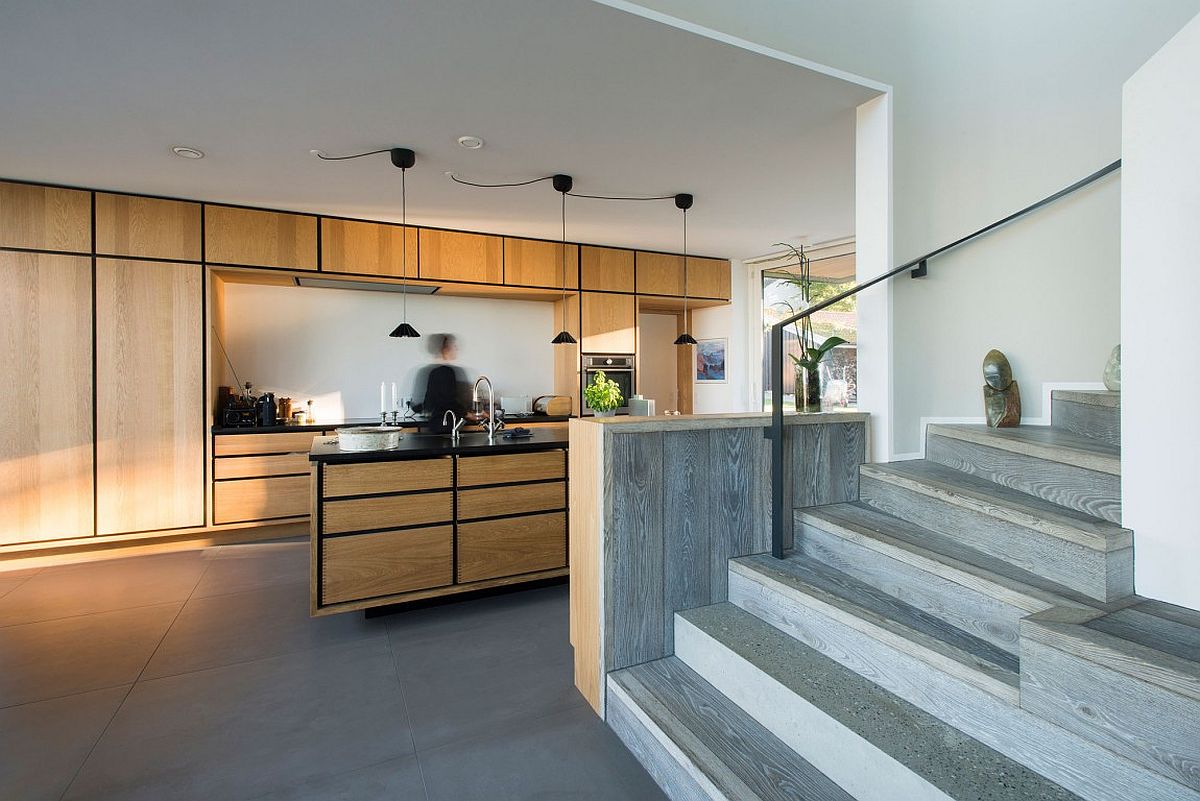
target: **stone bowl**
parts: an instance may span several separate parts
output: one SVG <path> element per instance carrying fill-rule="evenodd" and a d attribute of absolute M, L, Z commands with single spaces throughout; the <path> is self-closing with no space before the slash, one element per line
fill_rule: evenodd
<path fill-rule="evenodd" d="M 401 437 L 402 428 L 393 426 L 362 426 L 354 427 L 340 428 L 336 430 L 339 451 L 361 451 L 390 450 L 398 447 Z"/>

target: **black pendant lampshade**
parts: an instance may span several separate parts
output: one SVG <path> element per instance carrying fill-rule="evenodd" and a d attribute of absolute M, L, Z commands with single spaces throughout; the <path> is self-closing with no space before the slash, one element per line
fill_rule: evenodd
<path fill-rule="evenodd" d="M 407 320 L 407 266 L 406 262 L 407 248 L 403 243 L 401 247 L 402 257 L 402 322 L 390 333 L 389 337 L 404 338 L 420 338 L 420 334 Z M 415 164 L 415 155 L 412 150 L 405 148 L 393 148 L 390 152 L 393 165 L 401 169 L 402 177 L 402 230 L 404 238 L 407 238 L 406 223 L 406 187 L 405 182 L 406 170 Z"/>
<path fill-rule="evenodd" d="M 679 346 L 686 345 L 694 345 L 698 344 L 696 340 L 686 331 L 680 334 L 672 344 Z"/>
<path fill-rule="evenodd" d="M 552 183 L 555 190 L 561 192 L 561 210 L 562 232 L 561 248 L 562 270 L 562 302 L 564 329 L 557 333 L 551 341 L 553 345 L 577 344 L 577 339 L 566 329 L 569 325 L 569 316 L 567 300 L 567 275 L 565 229 L 565 202 L 567 193 L 571 191 L 573 184 L 573 179 L 570 175 L 557 174 L 552 177 Z"/>
<path fill-rule="evenodd" d="M 688 301 L 687 237 L 687 225 L 686 216 L 688 209 L 693 205 L 693 195 L 681 193 L 675 196 L 675 205 L 682 211 L 683 225 L 683 261 L 684 283 L 684 300 L 683 321 L 684 331 L 674 340 L 673 344 L 679 346 L 694 345 L 699 344 L 689 332 Z"/>
<path fill-rule="evenodd" d="M 408 338 L 419 338 L 420 334 L 416 331 L 414 327 L 407 322 L 403 322 L 390 333 L 389 337 Z"/>

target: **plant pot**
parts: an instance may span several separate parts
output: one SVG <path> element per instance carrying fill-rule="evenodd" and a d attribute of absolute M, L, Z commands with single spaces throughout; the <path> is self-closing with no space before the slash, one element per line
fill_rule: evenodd
<path fill-rule="evenodd" d="M 797 410 L 804 413 L 813 413 L 822 412 L 821 397 L 822 390 L 819 366 L 816 370 L 797 370 Z"/>
<path fill-rule="evenodd" d="M 605 417 L 612 417 L 616 415 L 616 410 L 612 409 L 608 410 L 593 410 L 594 416 L 598 418 Z"/>

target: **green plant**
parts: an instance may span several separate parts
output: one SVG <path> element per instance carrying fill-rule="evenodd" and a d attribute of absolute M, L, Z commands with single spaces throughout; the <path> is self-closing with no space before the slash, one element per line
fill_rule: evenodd
<path fill-rule="evenodd" d="M 789 355 L 796 366 L 811 371 L 817 369 L 820 362 L 833 348 L 846 342 L 843 338 L 836 336 L 830 336 L 819 347 L 806 347 L 804 357 L 799 357 L 790 353 Z"/>
<path fill-rule="evenodd" d="M 597 371 L 591 383 L 585 387 L 584 392 L 585 399 L 588 407 L 596 411 L 609 411 L 619 408 L 624 400 L 619 385 L 615 381 L 608 379 L 603 371 Z"/>
<path fill-rule="evenodd" d="M 834 348 L 848 341 L 844 338 L 836 336 L 827 337 L 820 345 L 816 345 L 812 325 L 812 319 L 809 315 L 793 325 L 802 350 L 802 356 L 788 354 L 797 367 L 810 371 L 816 370 L 824 357 Z M 802 305 L 800 310 L 787 301 L 780 301 L 778 305 L 784 306 L 793 316 L 801 310 L 811 306 L 813 297 L 813 283 L 811 277 L 811 261 L 802 246 L 798 248 L 788 243 L 777 243 L 777 246 L 786 248 L 798 263 L 800 273 L 791 275 L 786 279 L 800 290 Z"/>

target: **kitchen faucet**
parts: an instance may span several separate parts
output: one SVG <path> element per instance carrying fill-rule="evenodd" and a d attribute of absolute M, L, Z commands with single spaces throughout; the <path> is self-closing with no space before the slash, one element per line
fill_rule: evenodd
<path fill-rule="evenodd" d="M 492 383 L 486 375 L 480 375 L 474 385 L 472 392 L 472 402 L 477 406 L 480 400 L 479 395 L 479 387 L 481 383 L 486 383 L 488 394 L 488 410 L 486 423 L 484 423 L 484 428 L 488 435 L 489 442 L 494 442 L 494 436 L 496 431 L 500 430 L 503 426 L 503 422 L 496 420 L 495 415 L 494 393 Z"/>
<path fill-rule="evenodd" d="M 458 442 L 460 435 L 460 431 L 466 421 L 465 418 L 461 418 L 456 415 L 453 410 L 447 409 L 444 413 L 442 420 L 442 425 L 445 426 L 449 425 L 451 441 L 454 443 Z M 449 423 L 446 422 L 449 417 Z"/>

